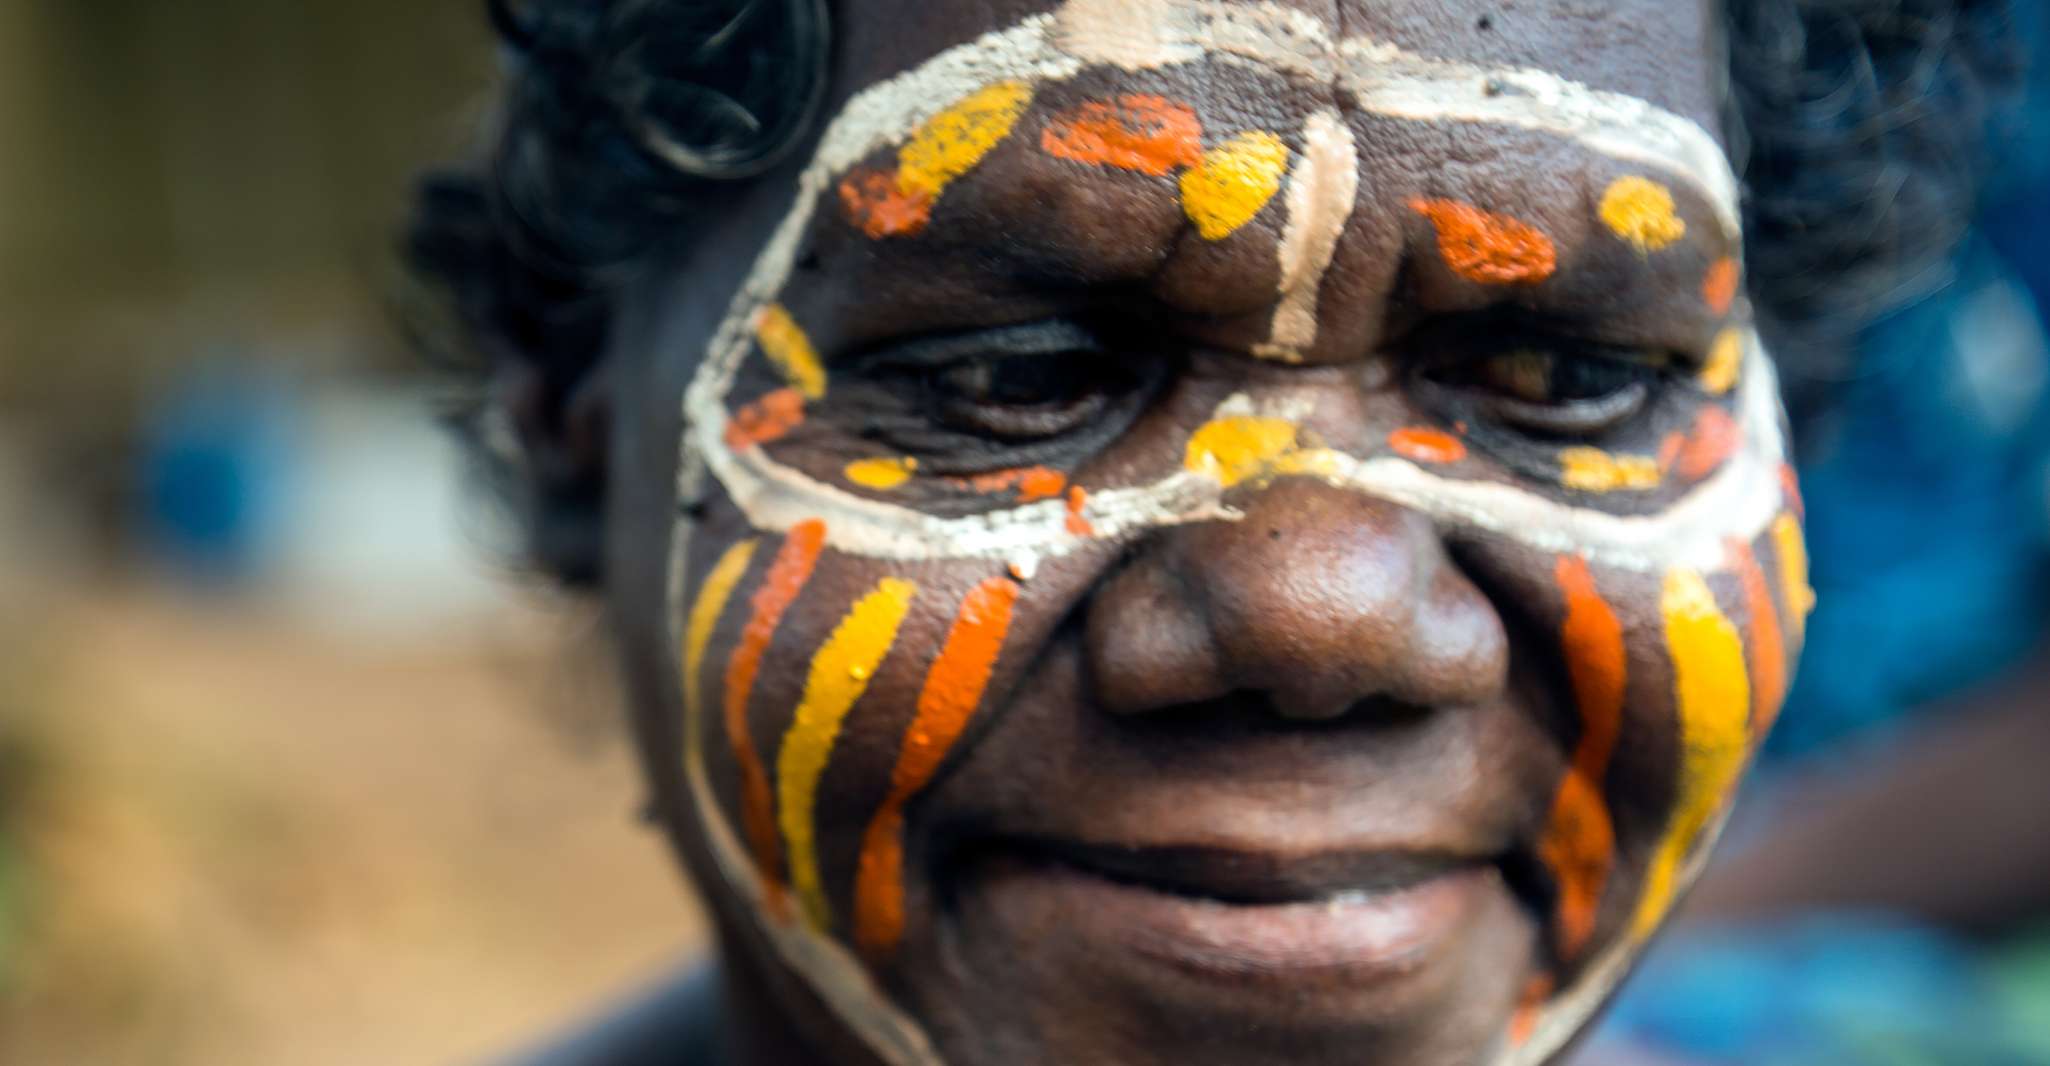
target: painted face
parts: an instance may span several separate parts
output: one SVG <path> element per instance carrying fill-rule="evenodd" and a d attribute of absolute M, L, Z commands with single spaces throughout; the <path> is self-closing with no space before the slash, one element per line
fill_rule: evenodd
<path fill-rule="evenodd" d="M 1577 1031 L 1660 924 L 1705 854 L 1746 761 L 1780 704 L 1811 597 L 1773 374 L 1742 301 L 1735 180 L 1714 137 L 1705 12 L 1644 0 L 1595 16 L 1570 3 L 1286 5 L 1189 0 L 1070 0 L 1051 9 L 863 12 L 843 20 L 846 97 L 795 184 L 772 182 L 675 271 L 675 291 L 637 301 L 628 335 L 656 370 L 629 386 L 614 579 L 635 656 L 643 741 L 658 795 L 748 970 L 770 973 L 787 1012 L 887 1063 L 1543 1062 Z"/>

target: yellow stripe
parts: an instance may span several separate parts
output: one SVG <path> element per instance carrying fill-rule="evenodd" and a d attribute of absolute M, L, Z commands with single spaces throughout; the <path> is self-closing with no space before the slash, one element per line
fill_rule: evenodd
<path fill-rule="evenodd" d="M 808 400 L 818 400 L 826 394 L 826 375 L 819 357 L 808 337 L 785 308 L 778 304 L 768 304 L 761 308 L 755 320 L 756 337 L 764 352 L 791 385 Z"/>
<path fill-rule="evenodd" d="M 843 722 L 889 650 L 917 590 L 911 582 L 886 577 L 847 614 L 813 658 L 804 694 L 780 748 L 777 770 L 779 818 L 789 858 L 791 882 L 812 925 L 823 932 L 831 923 L 831 912 L 822 887 L 817 856 L 813 815 L 818 784 L 827 766 Z"/>
<path fill-rule="evenodd" d="M 1798 641 L 1804 637 L 1806 622 L 1816 603 L 1816 597 L 1810 583 L 1809 560 L 1803 532 L 1797 520 L 1790 514 L 1781 514 L 1772 527 L 1787 617 L 1793 638 Z"/>
<path fill-rule="evenodd" d="M 1698 573 L 1682 569 L 1667 574 L 1662 601 L 1666 639 L 1675 671 L 1675 695 L 1681 726 L 1682 761 L 1677 802 L 1661 844 L 1650 865 L 1632 926 L 1634 937 L 1649 938 L 1665 918 L 1680 887 L 1681 868 L 1728 799 L 1742 768 L 1747 741 L 1750 689 L 1743 642 L 1738 631 L 1720 609 L 1708 584 Z"/>
<path fill-rule="evenodd" d="M 702 718 L 702 665 L 713 631 L 738 582 L 750 564 L 758 542 L 750 538 L 730 546 L 707 575 L 690 612 L 686 632 L 683 678 L 687 733 L 686 742 L 694 752 L 699 744 L 698 725 Z"/>

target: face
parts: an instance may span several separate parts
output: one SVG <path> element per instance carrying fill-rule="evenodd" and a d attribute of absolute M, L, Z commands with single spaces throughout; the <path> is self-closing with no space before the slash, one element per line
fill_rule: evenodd
<path fill-rule="evenodd" d="M 818 1046 L 884 1063 L 1543 1062 L 1577 1032 L 1664 918 L 1705 854 L 1742 769 L 1780 704 L 1811 598 L 1773 375 L 1742 300 L 1735 183 L 1718 141 L 1709 11 L 1659 0 L 1575 2 L 1084 0 L 933 5 L 872 2 L 841 13 L 837 108 L 810 160 L 748 191 L 628 306 L 622 341 L 610 576 L 655 803 L 722 918 L 731 957 Z"/>

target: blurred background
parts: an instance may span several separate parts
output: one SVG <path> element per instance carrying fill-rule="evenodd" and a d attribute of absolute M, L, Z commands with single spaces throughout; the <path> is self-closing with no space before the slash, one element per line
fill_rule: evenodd
<path fill-rule="evenodd" d="M 593 618 L 503 565 L 506 538 L 436 419 L 457 396 L 405 343 L 396 231 L 416 170 L 475 144 L 496 72 L 480 4 L 376 0 L 286 5 L 269 0 L 0 0 L 0 515 L 0 1064 L 469 1062 L 523 1043 L 668 968 L 700 938 L 696 913 L 655 836 L 634 821 L 636 795 Z"/>
<path fill-rule="evenodd" d="M 428 368 L 408 344 L 395 232 L 416 172 L 477 142 L 497 71 L 478 1 L 0 0 L 0 669 L 0 1064 L 441 1063 L 481 1061 L 587 1015 L 673 968 L 702 945 L 702 924 L 657 838 L 634 821 L 635 787 L 595 618 L 507 564 L 509 535 L 436 420 L 461 399 L 461 384 Z M 1629 1063 L 2050 1064 L 2050 470 L 2050 372 L 2040 307 L 2050 306 L 2050 96 L 2039 68 L 2033 94 L 2004 113 L 1981 227 L 1908 306 L 1873 326 L 1828 418 L 1801 428 L 1821 605 L 1801 681 L 1714 869 L 1588 1055 Z"/>

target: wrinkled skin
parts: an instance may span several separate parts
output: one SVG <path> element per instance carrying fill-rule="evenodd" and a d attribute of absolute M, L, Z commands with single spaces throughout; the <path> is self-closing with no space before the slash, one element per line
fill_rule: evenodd
<path fill-rule="evenodd" d="M 1725 263 L 1741 246 L 1703 176 L 1530 124 L 1385 114 L 1339 83 L 1266 61 L 1091 62 L 1131 50 L 1108 4 L 1074 4 L 1055 25 L 1085 57 L 1058 74 L 954 80 L 796 193 L 804 159 L 754 184 L 628 301 L 618 335 L 608 575 L 654 806 L 715 909 L 750 1062 L 888 1062 L 925 1043 L 945 1063 L 1473 1063 L 1546 1058 L 1576 1032 L 1670 907 L 1783 691 L 1808 603 L 1770 371 L 1755 354 L 1732 389 L 1729 338 L 1747 330 Z M 1334 41 L 1366 37 L 1414 56 L 1551 72 L 1714 130 L 1718 109 L 1707 9 L 1664 1 L 1290 0 Z M 936 4 L 874 0 L 840 13 L 829 117 L 861 91 L 1052 6 L 1032 0 Z M 903 154 L 932 112 L 996 81 L 1000 117 L 928 137 L 952 170 Z M 1475 210 L 1515 221 L 1508 252 L 1461 259 Z M 1138 144 L 1121 156 L 1072 131 L 1107 107 Z M 1220 187 L 1184 180 L 1230 143 L 1256 145 Z M 798 197 L 787 271 L 749 274 Z M 898 862 L 872 825 L 895 791 L 903 802 Z M 1648 209 L 1605 211 L 1628 177 L 1657 184 Z M 817 355 L 822 381 L 790 369 L 793 332 Z M 1024 515 L 1010 534 L 975 539 L 990 514 Z M 931 757 L 908 779 L 907 735 Z M 962 128 L 995 131 L 964 159 Z M 731 383 L 703 368 L 732 352 Z"/>

